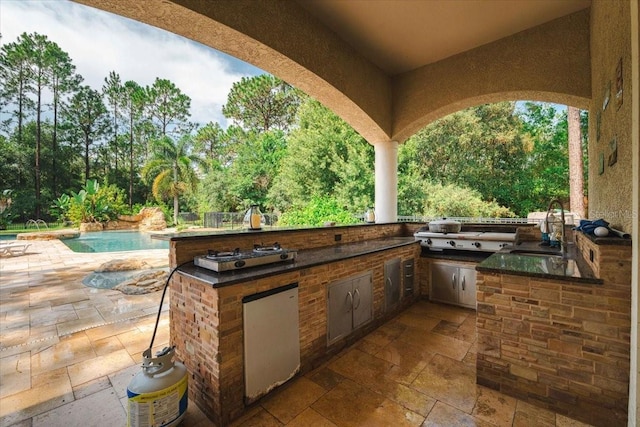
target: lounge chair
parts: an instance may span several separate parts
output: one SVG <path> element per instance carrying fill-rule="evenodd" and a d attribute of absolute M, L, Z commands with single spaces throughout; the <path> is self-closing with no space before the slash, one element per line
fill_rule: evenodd
<path fill-rule="evenodd" d="M 15 256 L 24 255 L 27 249 L 29 248 L 30 244 L 23 244 L 11 243 L 9 244 L 0 244 L 0 256 Z"/>

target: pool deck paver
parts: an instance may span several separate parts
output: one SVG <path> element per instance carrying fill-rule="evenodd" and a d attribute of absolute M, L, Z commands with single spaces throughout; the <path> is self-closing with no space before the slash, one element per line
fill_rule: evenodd
<path fill-rule="evenodd" d="M 126 424 L 126 389 L 133 376 L 140 372 L 141 353 L 149 344 L 162 292 L 128 296 L 114 290 L 89 288 L 80 283 L 84 277 L 106 261 L 131 257 L 146 260 L 153 268 L 167 266 L 168 250 L 83 254 L 73 253 L 60 241 L 34 241 L 26 255 L 12 258 L 0 258 L 0 427 L 84 427 L 121 426 Z M 448 307 L 420 301 L 405 312 L 338 354 L 316 369 L 300 377 L 266 397 L 230 425 L 238 427 L 265 426 L 421 425 L 425 426 L 528 426 L 589 427 L 585 424 L 475 385 L 475 335 L 471 333 L 476 315 L 466 309 Z M 181 425 L 187 427 L 211 427 L 215 425 L 191 402 Z M 154 351 L 169 344 L 168 300 L 164 303 Z M 455 335 L 449 334 L 452 322 L 459 325 Z M 389 330 L 403 332 L 394 339 L 389 336 Z M 466 409 L 456 407 L 446 402 L 460 402 Z M 454 341 L 459 352 L 451 353 Z"/>
<path fill-rule="evenodd" d="M 161 292 L 142 295 L 126 295 L 112 289 L 95 289 L 82 284 L 81 280 L 105 262 L 117 259 L 143 260 L 153 268 L 168 267 L 168 249 L 103 253 L 74 253 L 59 240 L 32 240 L 24 256 L 0 257 L 0 426 L 106 426 L 126 424 L 126 387 L 132 377 L 140 371 L 141 353 L 149 345 L 160 302 Z M 165 300 L 153 350 L 157 350 L 169 344 L 168 300 Z M 211 425 L 195 405 L 190 405 L 186 417 L 189 426 Z"/>

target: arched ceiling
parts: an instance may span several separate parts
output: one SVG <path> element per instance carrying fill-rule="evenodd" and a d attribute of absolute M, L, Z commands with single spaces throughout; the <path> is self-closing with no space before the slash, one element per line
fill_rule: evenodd
<path fill-rule="evenodd" d="M 189 38 L 234 56 L 276 75 L 322 102 L 348 122 L 370 143 L 393 140 L 401 142 L 427 123 L 449 112 L 478 103 L 509 99 L 537 99 L 586 107 L 591 96 L 591 78 L 589 48 L 589 0 L 428 0 L 353 0 L 244 0 L 222 1 L 190 0 L 144 0 L 133 2 L 117 0 L 75 0 L 81 3 L 156 26 Z"/>
<path fill-rule="evenodd" d="M 458 0 L 454 1 L 386 0 L 354 1 L 336 0 L 296 0 L 301 6 L 309 11 L 365 57 L 389 75 L 398 75 L 470 50 L 589 7 L 591 0 L 519 0 L 515 1 L 493 0 Z"/>

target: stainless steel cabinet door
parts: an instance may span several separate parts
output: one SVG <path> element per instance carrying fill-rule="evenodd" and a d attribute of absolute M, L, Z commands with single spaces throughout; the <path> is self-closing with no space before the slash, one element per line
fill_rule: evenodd
<path fill-rule="evenodd" d="M 352 280 L 349 279 L 328 285 L 328 334 L 327 341 L 330 343 L 349 334 L 352 330 L 352 311 L 353 303 Z"/>
<path fill-rule="evenodd" d="M 431 266 L 431 275 L 430 300 L 451 303 L 457 303 L 458 299 L 458 267 L 433 263 Z"/>
<path fill-rule="evenodd" d="M 373 292 L 372 277 L 370 274 L 353 279 L 353 330 L 365 324 L 371 320 L 373 316 Z"/>
<path fill-rule="evenodd" d="M 384 266 L 385 286 L 385 311 L 393 309 L 399 303 L 401 295 L 401 283 L 402 278 L 401 273 L 401 260 L 398 258 L 385 262 Z"/>
<path fill-rule="evenodd" d="M 459 270 L 459 304 L 471 308 L 476 308 L 476 269 L 460 267 Z"/>

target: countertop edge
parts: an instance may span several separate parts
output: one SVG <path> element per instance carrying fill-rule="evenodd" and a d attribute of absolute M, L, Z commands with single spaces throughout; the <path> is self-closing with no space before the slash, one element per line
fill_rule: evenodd
<path fill-rule="evenodd" d="M 539 273 L 535 273 L 522 271 L 499 269 L 477 265 L 476 267 L 476 271 L 487 273 L 492 273 L 510 275 L 539 278 L 561 282 L 577 282 L 577 284 L 582 284 L 603 285 L 604 281 L 598 278 L 576 277 L 570 277 Z"/>
<path fill-rule="evenodd" d="M 224 230 L 216 231 L 211 230 L 193 231 L 187 231 L 171 233 L 155 233 L 151 234 L 151 238 L 159 240 L 170 241 L 184 241 L 231 237 L 236 236 L 257 235 L 279 233 L 291 233 L 309 231 L 339 231 L 356 227 L 369 227 L 405 224 L 404 222 L 387 222 L 383 223 L 367 223 L 345 224 L 339 224 L 331 226 L 301 227 L 266 227 L 257 230 L 241 229 Z M 412 224 L 410 221 L 406 224 Z"/>
<path fill-rule="evenodd" d="M 379 247 L 366 249 L 345 254 L 337 253 L 332 257 L 319 260 L 312 254 L 324 251 L 360 246 L 368 242 L 386 242 L 390 238 L 384 238 L 325 247 L 304 250 L 300 250 L 295 261 L 291 262 L 285 262 L 243 270 L 239 270 L 235 272 L 219 273 L 195 266 L 193 262 L 177 267 L 177 272 L 210 285 L 214 288 L 219 288 L 287 273 L 349 259 L 419 243 L 412 237 L 391 238 L 397 240 Z"/>

